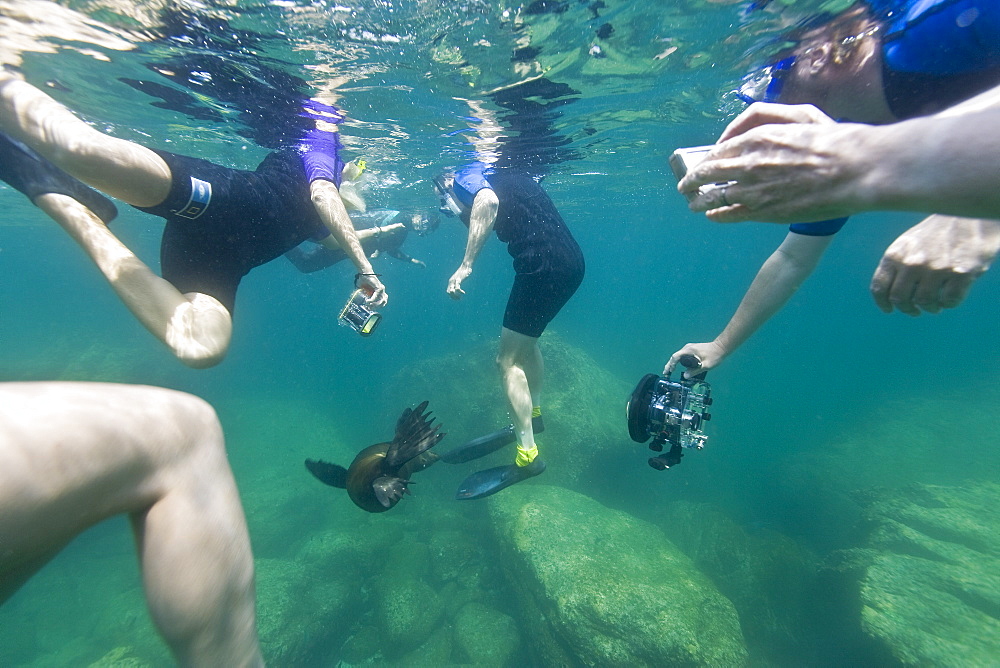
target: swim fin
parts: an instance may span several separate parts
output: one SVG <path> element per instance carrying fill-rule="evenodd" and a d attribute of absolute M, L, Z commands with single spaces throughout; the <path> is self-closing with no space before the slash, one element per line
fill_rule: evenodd
<path fill-rule="evenodd" d="M 515 441 L 514 427 L 509 426 L 503 429 L 471 440 L 445 453 L 439 455 L 442 461 L 452 464 L 464 463 L 490 454 Z"/>
<path fill-rule="evenodd" d="M 477 459 L 492 453 L 511 443 L 516 441 L 513 425 L 505 428 L 471 440 L 439 456 L 442 461 L 452 464 L 463 463 Z M 544 431 L 544 426 L 541 416 L 532 417 L 532 430 L 535 435 Z"/>
<path fill-rule="evenodd" d="M 514 464 L 492 468 L 477 472 L 466 478 L 460 485 L 456 495 L 456 500 L 470 500 L 483 498 L 496 493 L 512 485 L 540 474 L 545 470 L 547 464 L 540 458 L 536 457 L 531 463 L 526 466 L 520 467 Z"/>

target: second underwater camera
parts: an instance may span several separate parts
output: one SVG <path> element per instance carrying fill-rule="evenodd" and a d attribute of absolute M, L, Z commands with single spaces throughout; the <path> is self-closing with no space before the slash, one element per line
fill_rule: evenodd
<path fill-rule="evenodd" d="M 682 371 L 679 381 L 653 374 L 647 374 L 641 379 L 632 393 L 627 405 L 627 420 L 630 437 L 636 442 L 643 443 L 652 438 L 649 448 L 655 452 L 663 452 L 665 446 L 669 446 L 667 452 L 650 458 L 647 463 L 655 469 L 663 470 L 680 463 L 685 448 L 702 449 L 708 439 L 703 430 L 705 422 L 712 418 L 708 410 L 712 403 L 710 385 L 704 380 L 705 372 L 686 380 Z M 683 355 L 680 361 L 686 368 L 697 368 L 701 363 L 694 355 Z"/>

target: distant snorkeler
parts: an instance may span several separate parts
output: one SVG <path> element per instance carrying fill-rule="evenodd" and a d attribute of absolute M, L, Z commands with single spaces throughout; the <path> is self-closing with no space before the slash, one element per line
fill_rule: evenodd
<path fill-rule="evenodd" d="M 409 255 L 401 249 L 411 230 L 419 236 L 427 236 L 439 227 L 439 219 L 436 214 L 416 213 L 407 213 L 394 210 L 370 210 L 363 213 L 350 213 L 359 241 L 368 257 L 373 260 L 384 255 L 406 263 L 427 267 L 424 262 Z M 327 268 L 351 258 L 342 248 L 326 246 L 324 241 L 328 234 L 320 238 L 311 239 L 285 253 L 285 257 L 302 273 L 310 273 Z"/>
<path fill-rule="evenodd" d="M 446 435 L 438 432 L 440 425 L 434 425 L 429 413 L 424 413 L 429 402 L 424 401 L 414 409 L 406 408 L 397 422 L 395 436 L 391 442 L 374 444 L 360 451 L 348 468 L 320 460 L 306 459 L 305 466 L 319 480 L 328 485 L 347 490 L 349 497 L 361 509 L 374 513 L 384 512 L 395 506 L 409 490 L 410 476 L 437 462 L 438 456 L 429 451 Z"/>

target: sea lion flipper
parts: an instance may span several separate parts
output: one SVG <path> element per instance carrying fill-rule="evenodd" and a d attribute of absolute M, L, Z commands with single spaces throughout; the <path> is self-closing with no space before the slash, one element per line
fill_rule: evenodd
<path fill-rule="evenodd" d="M 347 477 L 348 471 L 344 467 L 320 460 L 305 459 L 305 466 L 317 479 L 326 484 L 337 488 L 346 489 Z"/>
<path fill-rule="evenodd" d="M 373 489 L 378 500 L 384 507 L 389 508 L 401 499 L 403 495 L 410 493 L 408 486 L 411 481 L 396 477 L 383 476 L 374 480 L 372 484 Z"/>
<path fill-rule="evenodd" d="M 397 423 L 395 437 L 386 452 L 386 464 L 394 472 L 438 443 L 445 434 L 436 433 L 441 425 L 432 426 L 433 420 L 428 413 L 423 413 L 429 403 L 425 400 L 414 409 L 405 409 Z"/>

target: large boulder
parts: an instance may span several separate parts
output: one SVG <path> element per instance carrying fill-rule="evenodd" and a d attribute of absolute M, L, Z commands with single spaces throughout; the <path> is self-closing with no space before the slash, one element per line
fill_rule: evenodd
<path fill-rule="evenodd" d="M 512 617 L 482 603 L 474 601 L 462 606 L 454 620 L 454 633 L 455 643 L 460 650 L 462 659 L 472 665 L 479 666 L 507 666 L 514 655 L 520 642 L 520 635 L 516 622 Z"/>
<path fill-rule="evenodd" d="M 658 528 L 565 488 L 528 483 L 513 487 L 489 499 L 489 507 L 502 563 L 520 606 L 522 628 L 531 639 L 532 662 L 541 665 L 657 666 L 668 665 L 740 666 L 749 660 L 735 609 Z"/>
<path fill-rule="evenodd" d="M 356 609 L 361 600 L 360 589 L 361 574 L 351 569 L 346 569 L 317 572 L 291 560 L 263 559 L 257 561 L 256 576 L 258 627 L 264 657 L 269 665 L 309 665 L 332 655 L 346 639 L 346 630 L 356 617 Z"/>
<path fill-rule="evenodd" d="M 663 527 L 668 538 L 693 560 L 696 566 L 712 580 L 736 608 L 751 652 L 777 665 L 794 665 L 810 654 L 810 599 L 815 594 L 817 558 L 792 539 L 766 527 L 748 528 L 740 525 L 714 505 L 681 500 L 669 503 L 663 509 Z"/>
<path fill-rule="evenodd" d="M 954 487 L 919 485 L 885 494 L 871 503 L 865 513 L 873 528 L 860 587 L 862 629 L 868 634 L 882 641 L 897 659 L 906 665 L 962 666 L 995 665 L 1000 658 L 1000 485 L 991 481 Z"/>

